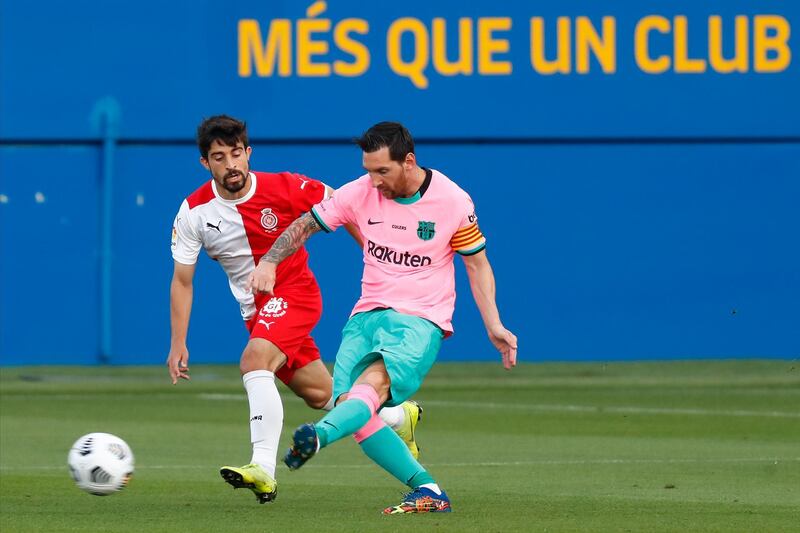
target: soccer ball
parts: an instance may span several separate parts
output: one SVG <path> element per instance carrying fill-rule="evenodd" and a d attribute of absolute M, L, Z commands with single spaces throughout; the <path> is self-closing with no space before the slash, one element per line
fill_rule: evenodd
<path fill-rule="evenodd" d="M 120 490 L 126 486 L 134 470 L 134 458 L 131 450 L 127 443 L 117 436 L 106 433 L 90 433 L 79 438 L 73 445 L 68 455 L 68 465 L 72 476 L 79 488 L 94 495 L 108 495 Z"/>

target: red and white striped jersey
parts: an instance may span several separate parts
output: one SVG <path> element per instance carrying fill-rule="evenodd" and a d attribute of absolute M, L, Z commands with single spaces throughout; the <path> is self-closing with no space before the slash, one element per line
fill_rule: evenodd
<path fill-rule="evenodd" d="M 247 284 L 249 275 L 280 234 L 297 218 L 325 198 L 325 186 L 322 182 L 297 174 L 287 172 L 275 173 L 250 172 L 251 184 L 249 192 L 242 199 L 226 200 L 219 195 L 214 180 L 208 181 L 183 201 L 173 224 L 171 247 L 174 260 L 182 264 L 194 265 L 202 247 L 210 257 L 219 262 L 227 275 L 232 293 L 240 305 L 242 317 L 247 320 L 255 314 L 254 298 Z M 275 291 L 288 286 L 302 286 L 315 281 L 307 262 L 308 255 L 305 248 L 301 248 L 277 266 Z"/>

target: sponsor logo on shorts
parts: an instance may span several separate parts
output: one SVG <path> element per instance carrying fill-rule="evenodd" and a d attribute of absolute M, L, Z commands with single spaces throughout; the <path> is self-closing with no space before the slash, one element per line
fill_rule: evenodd
<path fill-rule="evenodd" d="M 262 419 L 262 415 L 256 415 L 250 418 L 250 420 L 251 422 L 256 421 L 261 421 Z"/>
<path fill-rule="evenodd" d="M 273 297 L 262 307 L 259 313 L 260 316 L 265 317 L 277 318 L 285 315 L 289 304 L 281 297 Z"/>
<path fill-rule="evenodd" d="M 430 265 L 432 261 L 431 257 L 412 254 L 408 251 L 404 252 L 394 250 L 386 246 L 378 245 L 369 239 L 367 253 L 374 257 L 379 261 L 383 263 L 390 263 L 413 267 L 422 267 Z"/>

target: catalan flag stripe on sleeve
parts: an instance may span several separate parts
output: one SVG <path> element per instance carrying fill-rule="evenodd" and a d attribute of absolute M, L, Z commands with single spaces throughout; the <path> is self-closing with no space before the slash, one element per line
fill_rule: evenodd
<path fill-rule="evenodd" d="M 479 229 L 477 222 L 460 229 L 455 233 L 451 239 L 450 244 L 453 250 L 464 255 L 471 255 L 480 251 L 485 247 L 486 242 L 485 238 Z"/>

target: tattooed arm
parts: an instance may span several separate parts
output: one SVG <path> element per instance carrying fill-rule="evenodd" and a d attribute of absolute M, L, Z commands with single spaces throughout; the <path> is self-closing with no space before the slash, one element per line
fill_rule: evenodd
<path fill-rule="evenodd" d="M 256 268 L 250 275 L 249 285 L 254 293 L 258 292 L 272 294 L 275 283 L 275 277 L 277 265 L 300 248 L 308 239 L 312 235 L 322 229 L 310 213 L 306 213 L 290 224 L 273 244 L 269 251 L 264 255 Z"/>
<path fill-rule="evenodd" d="M 306 213 L 289 225 L 286 229 L 278 238 L 267 253 L 262 258 L 262 262 L 267 261 L 276 265 L 299 249 L 307 240 L 312 234 L 322 229 L 310 213 Z"/>

